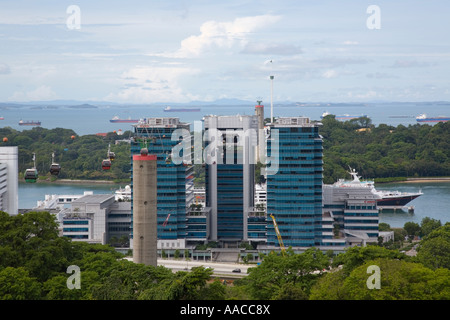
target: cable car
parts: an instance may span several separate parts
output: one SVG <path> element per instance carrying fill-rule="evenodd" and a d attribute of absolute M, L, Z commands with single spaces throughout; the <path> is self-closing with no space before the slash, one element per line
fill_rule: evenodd
<path fill-rule="evenodd" d="M 112 160 L 110 156 L 111 156 L 110 148 L 110 144 L 108 147 L 107 156 L 107 158 L 102 161 L 102 169 L 105 170 L 109 170 L 111 167 L 112 162 L 110 161 Z"/>
<path fill-rule="evenodd" d="M 115 153 L 111 151 L 110 150 L 110 144 L 108 147 L 108 157 L 112 162 L 115 158 Z"/>
<path fill-rule="evenodd" d="M 35 183 L 38 177 L 38 172 L 36 168 L 35 161 L 35 153 L 33 153 L 33 160 L 34 164 L 33 168 L 27 169 L 26 170 L 24 174 L 24 178 L 26 182 L 31 183 Z"/>
<path fill-rule="evenodd" d="M 115 153 L 113 152 L 109 152 L 109 158 L 112 162 L 115 158 Z"/>
<path fill-rule="evenodd" d="M 25 181 L 29 183 L 35 183 L 38 177 L 38 172 L 36 168 L 32 168 L 30 169 L 26 169 L 24 176 Z"/>
<path fill-rule="evenodd" d="M 170 165 L 172 161 L 171 156 L 168 152 L 165 159 L 165 161 L 166 165 Z"/>
<path fill-rule="evenodd" d="M 105 170 L 109 170 L 111 167 L 111 160 L 109 159 L 104 159 L 102 162 L 102 169 Z"/>
<path fill-rule="evenodd" d="M 59 175 L 61 168 L 61 166 L 57 163 L 55 163 L 54 158 L 54 153 L 52 153 L 52 163 L 50 167 L 50 170 L 49 170 L 52 175 Z"/>

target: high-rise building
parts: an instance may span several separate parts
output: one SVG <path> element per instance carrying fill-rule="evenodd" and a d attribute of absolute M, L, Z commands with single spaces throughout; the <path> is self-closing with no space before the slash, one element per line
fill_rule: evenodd
<path fill-rule="evenodd" d="M 236 246 L 239 242 L 248 240 L 248 217 L 254 206 L 255 151 L 257 142 L 258 116 L 239 115 L 233 116 L 204 116 L 205 141 L 209 142 L 205 149 L 206 175 L 205 179 L 206 193 L 206 207 L 210 209 L 210 229 L 209 240 L 219 242 L 223 246 Z"/>
<path fill-rule="evenodd" d="M 323 153 L 322 139 L 318 132 L 318 125 L 310 122 L 309 118 L 301 117 L 286 117 L 277 119 L 270 125 L 270 135 L 267 150 L 268 155 L 278 158 L 278 166 L 276 170 L 267 170 L 267 215 L 275 218 L 285 247 L 304 248 L 320 245 L 321 237 L 322 201 L 323 163 L 322 157 Z M 269 219 L 267 226 L 267 247 L 278 247 L 279 245 L 274 223 Z M 271 139 L 278 139 L 278 143 L 269 143 Z"/>
<path fill-rule="evenodd" d="M 18 214 L 18 146 L 9 146 L 7 147 L 0 147 L 0 210 L 9 213 L 10 215 L 14 215 Z"/>
<path fill-rule="evenodd" d="M 176 247 L 181 248 L 185 247 L 186 231 L 186 216 L 194 199 L 193 168 L 192 163 L 178 161 L 174 161 L 172 151 L 182 140 L 179 135 L 172 140 L 172 135 L 176 135 L 180 132 L 189 133 L 190 125 L 179 121 L 180 118 L 168 117 L 166 118 L 147 118 L 134 125 L 134 136 L 131 142 L 131 154 L 134 155 L 140 154 L 141 148 L 148 148 L 148 154 L 156 155 L 157 159 L 157 222 L 158 246 L 165 242 L 170 243 L 172 247 Z M 188 152 L 181 151 L 180 155 L 188 157 Z M 130 188 L 133 190 L 133 180 Z"/>

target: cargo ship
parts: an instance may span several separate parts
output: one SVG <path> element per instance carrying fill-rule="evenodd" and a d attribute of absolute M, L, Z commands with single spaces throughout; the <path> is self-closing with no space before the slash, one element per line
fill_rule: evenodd
<path fill-rule="evenodd" d="M 139 121 L 139 119 L 133 119 L 127 118 L 129 119 L 121 119 L 117 116 L 115 116 L 109 121 L 112 123 L 138 123 Z"/>
<path fill-rule="evenodd" d="M 202 109 L 198 108 L 173 108 L 169 106 L 168 106 L 164 108 L 164 112 L 198 112 Z"/>
<path fill-rule="evenodd" d="M 367 117 L 367 115 L 354 115 L 344 114 L 342 115 L 335 115 L 335 119 L 338 120 L 344 121 L 347 120 L 356 119 L 360 117 Z M 331 115 L 331 113 L 327 112 L 325 112 L 321 115 L 321 119 L 329 115 Z"/>
<path fill-rule="evenodd" d="M 446 116 L 429 117 L 428 118 L 426 114 L 422 114 L 416 117 L 416 119 L 417 122 L 446 122 L 450 120 L 450 117 Z"/>
<path fill-rule="evenodd" d="M 41 122 L 39 121 L 26 121 L 20 120 L 19 123 L 19 125 L 34 126 L 40 126 L 41 124 Z"/>

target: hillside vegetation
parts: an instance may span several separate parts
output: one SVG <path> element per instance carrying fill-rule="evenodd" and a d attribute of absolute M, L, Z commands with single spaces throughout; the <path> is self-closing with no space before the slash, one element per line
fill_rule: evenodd
<path fill-rule="evenodd" d="M 318 130 L 323 137 L 324 153 L 324 183 L 332 183 L 340 178 L 349 177 L 346 172 L 349 166 L 356 169 L 361 176 L 367 178 L 423 177 L 440 176 L 450 176 L 450 122 L 438 123 L 434 125 L 420 124 L 406 126 L 400 125 L 396 127 L 383 124 L 376 126 L 372 125 L 369 118 L 363 117 L 343 122 L 335 120 L 334 116 L 327 116 L 322 120 L 323 126 Z"/>
<path fill-rule="evenodd" d="M 356 169 L 361 176 L 379 181 L 388 181 L 410 177 L 450 176 L 450 122 L 431 125 L 425 124 L 389 126 L 384 124 L 376 126 L 372 124 L 370 119 L 365 117 L 342 122 L 329 115 L 323 119 L 319 131 L 323 137 L 324 155 L 324 183 L 332 183 L 341 178 L 350 178 L 347 173 L 349 166 Z M 6 137 L 7 141 L 0 142 L 2 146 L 13 145 L 19 147 L 19 170 L 20 174 L 33 165 L 32 154 L 36 152 L 36 164 L 41 179 L 51 179 L 48 171 L 51 163 L 51 153 L 55 152 L 55 161 L 61 164 L 62 168 L 59 178 L 72 179 L 113 180 L 117 181 L 130 179 L 130 146 L 126 143 L 114 144 L 118 140 L 131 137 L 131 132 L 127 131 L 121 136 L 111 132 L 105 137 L 93 135 L 77 136 L 73 130 L 60 128 L 48 129 L 37 127 L 21 132 L 7 127 L 0 129 L 0 137 Z M 109 143 L 116 156 L 110 171 L 102 171 L 101 161 L 106 158 Z M 201 174 L 201 169 L 195 171 Z"/>
<path fill-rule="evenodd" d="M 26 169 L 33 167 L 33 153 L 36 153 L 36 167 L 38 170 L 40 179 L 54 179 L 54 177 L 50 177 L 49 170 L 52 160 L 52 153 L 55 152 L 55 161 L 61 165 L 61 171 L 58 178 L 63 179 L 113 180 L 129 180 L 130 176 L 130 145 L 127 143 L 114 144 L 116 140 L 125 139 L 130 136 L 130 132 L 126 132 L 121 136 L 111 132 L 105 137 L 94 135 L 77 136 L 73 130 L 60 128 L 51 129 L 47 129 L 40 127 L 35 127 L 29 130 L 19 131 L 8 127 L 0 129 L 0 136 L 8 139 L 1 142 L 1 146 L 18 146 L 19 152 L 19 176 L 21 177 Z M 111 151 L 115 153 L 115 158 L 110 170 L 102 170 L 101 163 L 107 156 L 109 144 Z"/>

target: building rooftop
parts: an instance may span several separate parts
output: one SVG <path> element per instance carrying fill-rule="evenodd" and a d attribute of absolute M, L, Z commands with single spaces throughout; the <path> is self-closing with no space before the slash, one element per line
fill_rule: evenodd
<path fill-rule="evenodd" d="M 301 127 L 311 127 L 316 126 L 319 124 L 310 122 L 310 118 L 306 117 L 280 117 L 276 119 L 272 125 L 272 126 L 277 127 L 282 127 L 280 126 L 289 127 L 294 127 L 292 126 Z"/>
<path fill-rule="evenodd" d="M 85 195 L 73 201 L 72 204 L 83 203 L 89 203 L 93 204 L 97 203 L 102 203 L 107 201 L 115 198 L 115 195 L 113 194 L 94 194 L 92 195 Z"/>
<path fill-rule="evenodd" d="M 142 128 L 149 127 L 176 127 L 180 125 L 186 125 L 189 123 L 181 122 L 180 121 L 178 117 L 155 117 L 154 118 L 150 118 L 140 119 L 138 123 L 131 125 L 134 127 Z"/>

